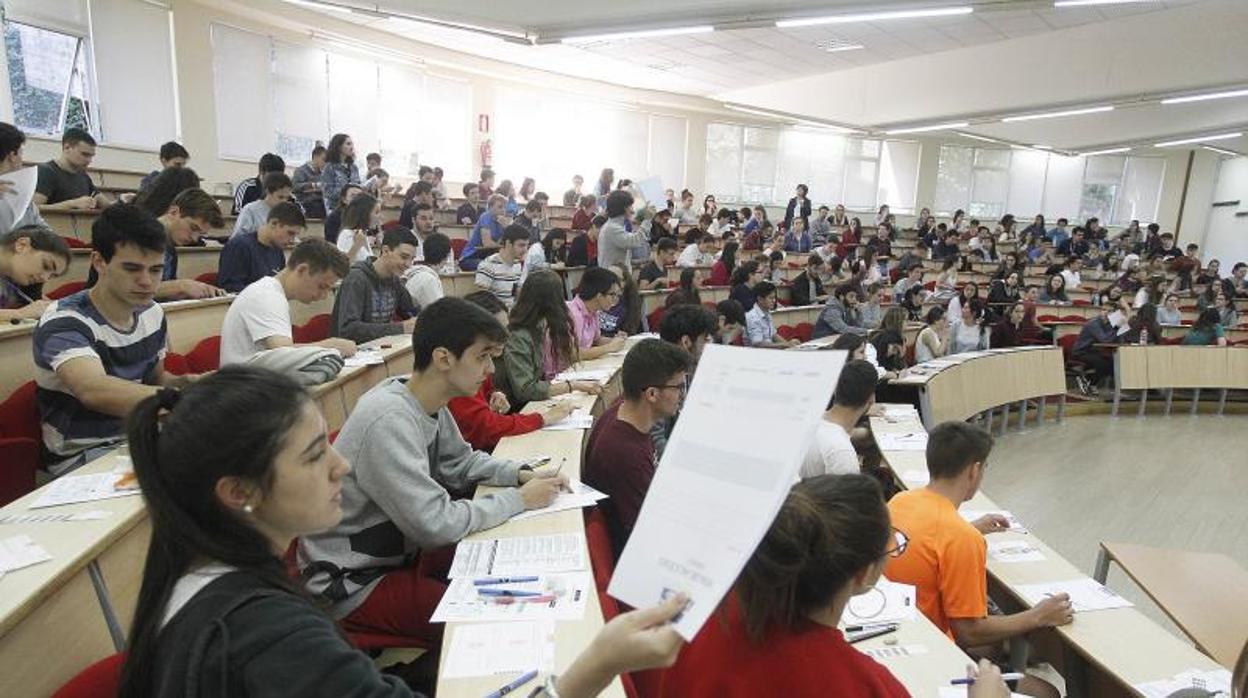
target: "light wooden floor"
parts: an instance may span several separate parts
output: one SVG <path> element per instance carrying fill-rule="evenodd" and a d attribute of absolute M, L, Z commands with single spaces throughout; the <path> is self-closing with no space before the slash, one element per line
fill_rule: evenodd
<path fill-rule="evenodd" d="M 1000 437 L 993 451 L 982 488 L 997 503 L 1015 513 L 1024 524 L 1076 566 L 1091 575 L 1100 540 L 1110 540 L 1196 551 L 1218 551 L 1248 567 L 1248 416 L 1181 416 L 1134 417 L 1086 416 L 1068 418 L 1062 426 L 1049 419 L 1045 425 Z M 1113 567 L 1107 583 L 1173 632 L 1180 634 L 1118 568 Z"/>

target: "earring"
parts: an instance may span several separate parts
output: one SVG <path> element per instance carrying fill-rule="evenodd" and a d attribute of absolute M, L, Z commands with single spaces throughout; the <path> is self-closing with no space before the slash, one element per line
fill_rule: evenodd
<path fill-rule="evenodd" d="M 251 514 L 254 510 L 253 506 L 250 504 L 245 504 L 243 508 L 243 509 L 246 513 Z"/>

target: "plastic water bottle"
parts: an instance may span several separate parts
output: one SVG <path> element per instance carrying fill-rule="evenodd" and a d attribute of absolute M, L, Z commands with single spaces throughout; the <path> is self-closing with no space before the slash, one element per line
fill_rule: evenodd
<path fill-rule="evenodd" d="M 1149 335 L 1147 327 L 1141 328 L 1139 340 L 1139 345 L 1147 345 L 1149 341 Z"/>

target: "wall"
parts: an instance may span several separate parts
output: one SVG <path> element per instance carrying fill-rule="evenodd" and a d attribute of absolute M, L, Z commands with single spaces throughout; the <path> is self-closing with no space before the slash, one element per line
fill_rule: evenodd
<path fill-rule="evenodd" d="M 1234 262 L 1248 261 L 1248 157 L 1223 158 L 1211 165 L 1217 172 L 1214 186 L 1210 187 L 1204 200 L 1202 209 L 1209 217 L 1209 222 L 1201 243 L 1203 258 L 1207 260 L 1216 258 L 1221 260 L 1222 273 L 1227 274 Z M 1239 200 L 1238 205 L 1213 208 L 1212 203 Z"/>

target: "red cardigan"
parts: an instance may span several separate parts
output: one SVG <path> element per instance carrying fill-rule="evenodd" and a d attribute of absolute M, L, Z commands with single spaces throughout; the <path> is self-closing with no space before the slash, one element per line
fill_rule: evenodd
<path fill-rule="evenodd" d="M 448 408 L 451 412 L 464 438 L 474 449 L 491 451 L 503 437 L 528 433 L 542 428 L 544 424 L 542 417 L 537 413 L 507 415 L 499 414 L 490 409 L 489 400 L 493 390 L 491 377 L 487 377 L 475 396 L 455 398 L 448 403 Z"/>

